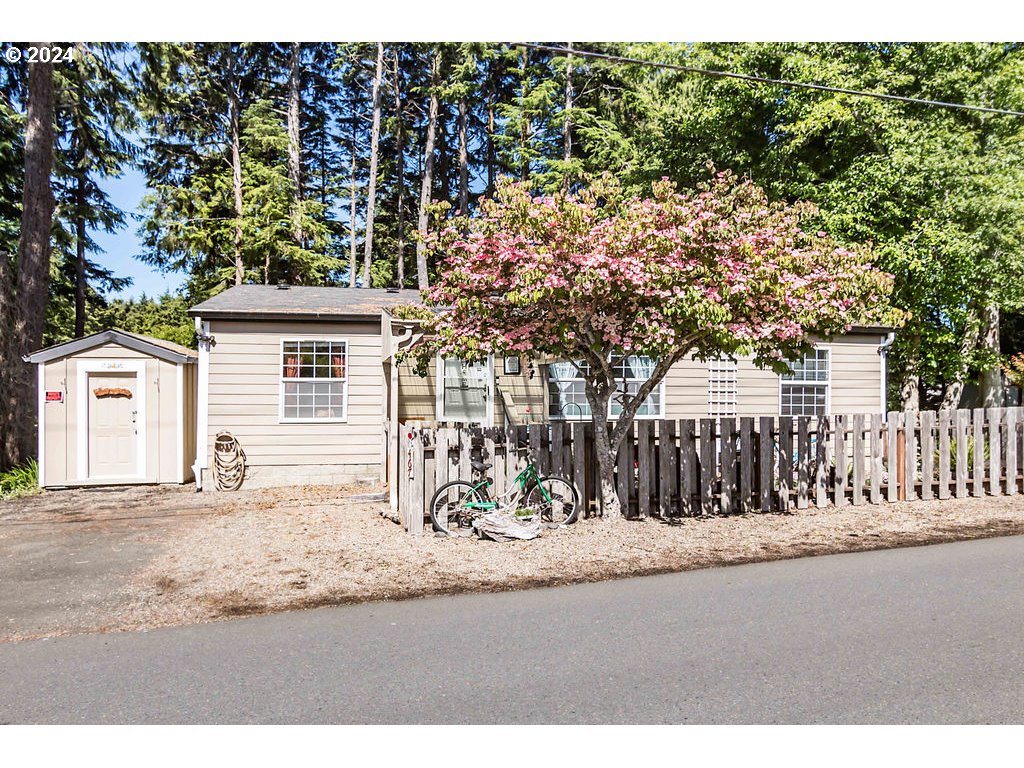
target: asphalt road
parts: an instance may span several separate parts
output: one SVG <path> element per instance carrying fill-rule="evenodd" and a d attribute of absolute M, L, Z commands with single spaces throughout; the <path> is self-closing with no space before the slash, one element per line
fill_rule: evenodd
<path fill-rule="evenodd" d="M 553 589 L 331 608 L 129 634 L 87 635 L 0 645 L 0 722 L 35 723 L 1024 723 L 1024 536 L 909 549 L 820 557 Z"/>

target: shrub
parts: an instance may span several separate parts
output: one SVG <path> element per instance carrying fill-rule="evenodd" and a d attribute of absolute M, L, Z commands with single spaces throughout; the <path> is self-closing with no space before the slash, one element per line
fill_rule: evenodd
<path fill-rule="evenodd" d="M 31 460 L 24 465 L 0 474 L 0 499 L 9 499 L 31 494 L 38 491 L 38 466 L 36 460 Z"/>

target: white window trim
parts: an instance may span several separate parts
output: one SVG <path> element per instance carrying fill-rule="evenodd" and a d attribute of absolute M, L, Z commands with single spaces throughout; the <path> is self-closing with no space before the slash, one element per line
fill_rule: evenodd
<path fill-rule="evenodd" d="M 351 347 L 348 337 L 319 335 L 304 337 L 282 337 L 279 341 L 279 349 L 277 359 L 277 373 L 279 381 L 279 396 L 278 421 L 282 424 L 310 424 L 333 423 L 347 423 L 349 414 L 349 385 L 351 378 Z M 344 417 L 317 418 L 284 417 L 284 389 L 286 381 L 283 373 L 284 355 L 284 345 L 288 342 L 341 342 L 345 344 L 345 379 L 343 379 L 343 401 Z M 292 379 L 287 381 L 296 381 L 301 382 L 316 381 L 312 379 Z M 339 379 L 321 379 L 318 381 L 337 382 Z"/>
<path fill-rule="evenodd" d="M 830 345 L 822 344 L 814 345 L 814 351 L 823 350 L 828 351 L 828 378 L 826 382 L 817 381 L 815 382 L 805 382 L 790 380 L 790 383 L 798 385 L 806 384 L 811 385 L 820 385 L 824 383 L 826 388 L 825 409 L 824 416 L 829 417 L 832 413 L 833 355 L 833 350 Z M 779 375 L 778 398 L 778 414 L 783 418 L 782 407 L 782 397 L 783 385 L 785 381 L 782 375 Z M 801 418 L 798 416 L 790 416 L 787 418 Z M 816 418 L 813 415 L 808 418 Z"/>
<path fill-rule="evenodd" d="M 79 481 L 132 479 L 139 480 L 147 480 L 147 427 L 148 415 L 146 403 L 147 377 L 146 373 L 147 361 L 78 359 L 77 364 L 76 384 L 78 401 L 76 409 L 77 423 L 76 447 L 77 451 L 77 472 Z M 128 373 L 133 372 L 136 377 L 135 397 L 137 402 L 136 415 L 137 461 L 138 472 L 133 476 L 91 478 L 89 463 L 89 399 L 88 382 L 90 373 Z"/>
<path fill-rule="evenodd" d="M 660 414 L 653 415 L 645 414 L 638 414 L 634 416 L 634 420 L 649 420 L 654 421 L 666 418 L 665 414 L 666 404 L 666 380 L 664 376 L 655 389 L 659 406 Z M 551 406 L 549 397 L 546 397 L 546 405 L 549 421 L 589 423 L 593 416 L 577 416 L 565 414 L 551 415 Z M 550 382 L 550 366 L 545 366 L 544 377 L 546 395 L 549 395 L 547 386 Z M 608 420 L 615 421 L 619 420 L 619 415 L 612 415 L 610 401 Z M 632 382 L 641 381 L 638 379 L 630 379 L 626 382 Z M 572 379 L 583 381 L 582 376 Z"/>
<path fill-rule="evenodd" d="M 481 420 L 458 420 L 459 423 L 478 424 L 487 427 L 494 426 L 495 377 L 494 372 L 494 355 L 489 355 L 487 361 L 487 406 L 485 418 Z M 443 422 L 456 420 L 447 418 L 444 407 L 444 371 L 443 358 L 439 353 L 435 359 L 435 413 L 437 420 Z"/>

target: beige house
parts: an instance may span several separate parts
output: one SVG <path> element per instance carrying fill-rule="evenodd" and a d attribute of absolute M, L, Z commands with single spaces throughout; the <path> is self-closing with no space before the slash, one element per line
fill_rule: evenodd
<path fill-rule="evenodd" d="M 195 477 L 201 486 L 213 465 L 214 440 L 219 432 L 231 432 L 246 455 L 246 487 L 359 481 L 383 483 L 397 471 L 398 424 L 414 420 L 501 425 L 590 418 L 582 383 L 572 364 L 500 357 L 475 366 L 457 360 L 435 361 L 426 377 L 418 377 L 408 364 L 395 365 L 395 354 L 418 340 L 418 323 L 393 317 L 393 307 L 420 301 L 417 291 L 248 285 L 235 287 L 191 309 L 199 336 L 199 388 Z M 785 377 L 755 367 L 749 358 L 706 362 L 689 359 L 675 366 L 647 400 L 638 419 L 877 413 L 885 411 L 886 372 L 885 353 L 893 337 L 889 328 L 855 328 L 848 335 L 820 344 Z M 650 361 L 636 356 L 621 364 L 623 387 L 634 387 L 650 373 Z"/>
<path fill-rule="evenodd" d="M 196 437 L 197 352 L 169 342 L 116 330 L 109 330 L 35 352 L 25 359 L 37 366 L 39 486 L 46 487 L 122 484 L 183 483 L 191 480 Z"/>

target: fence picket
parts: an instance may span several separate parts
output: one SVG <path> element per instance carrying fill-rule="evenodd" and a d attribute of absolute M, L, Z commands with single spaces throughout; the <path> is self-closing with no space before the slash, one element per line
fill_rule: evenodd
<path fill-rule="evenodd" d="M 956 447 L 955 478 L 957 498 L 965 498 L 968 494 L 967 488 L 968 466 L 968 426 L 967 411 L 963 409 L 957 409 L 954 416 L 954 424 Z"/>
<path fill-rule="evenodd" d="M 871 414 L 869 447 L 870 455 L 870 480 L 869 499 L 871 504 L 878 504 L 881 500 L 881 489 L 883 465 L 882 460 L 882 414 L 878 412 Z"/>
<path fill-rule="evenodd" d="M 835 472 L 833 484 L 833 501 L 836 506 L 845 506 L 848 502 L 846 496 L 847 466 L 846 455 L 846 443 L 847 417 L 838 415 L 833 419 L 834 429 L 834 450 Z"/>
<path fill-rule="evenodd" d="M 563 424 L 559 421 L 553 421 L 550 425 L 550 461 L 547 470 L 544 474 L 549 474 L 559 476 L 563 476 L 563 469 L 562 465 L 563 457 Z"/>
<path fill-rule="evenodd" d="M 586 443 L 585 424 L 578 422 L 571 424 L 572 456 L 572 480 L 581 496 L 580 500 L 585 517 L 589 515 L 590 503 L 589 491 L 586 480 Z"/>
<path fill-rule="evenodd" d="M 1006 444 L 1006 452 L 1005 456 L 1006 466 L 1005 491 L 1006 495 L 1017 495 L 1017 460 L 1018 456 L 1017 447 L 1017 429 L 1019 408 L 1007 408 L 1005 414 Z"/>
<path fill-rule="evenodd" d="M 830 418 L 826 415 L 822 415 L 818 420 L 816 439 L 815 478 L 815 503 L 817 508 L 824 508 L 828 502 L 828 496 L 829 472 L 831 464 L 830 435 Z"/>
<path fill-rule="evenodd" d="M 887 499 L 891 504 L 899 500 L 899 474 L 901 470 L 898 459 L 899 427 L 900 413 L 893 411 L 887 413 L 886 426 L 886 440 L 887 454 L 886 467 L 888 480 L 887 485 Z"/>
<path fill-rule="evenodd" d="M 675 425 L 673 421 L 661 419 L 658 423 L 657 429 L 658 453 L 658 513 L 665 520 L 672 514 L 673 480 L 674 475 L 672 467 L 676 449 L 674 437 Z"/>
<path fill-rule="evenodd" d="M 911 501 L 916 500 L 917 450 L 919 443 L 917 436 L 919 428 L 918 421 L 918 412 L 908 411 L 903 415 L 904 423 L 905 464 L 903 474 L 906 484 L 904 495 L 904 500 Z"/>
<path fill-rule="evenodd" d="M 852 419 L 851 459 L 853 468 L 852 475 L 852 504 L 861 506 L 864 502 L 864 414 L 855 414 Z"/>
<path fill-rule="evenodd" d="M 647 420 L 643 420 L 637 423 L 637 449 L 638 483 L 637 491 L 638 497 L 638 515 L 642 518 L 649 518 L 651 511 L 651 500 L 653 480 L 652 466 L 654 460 L 651 430 L 652 422 Z"/>
<path fill-rule="evenodd" d="M 1001 434 L 1002 408 L 991 408 L 986 411 L 989 427 L 989 491 L 991 495 L 1000 495 L 1002 483 L 1002 443 Z"/>
<path fill-rule="evenodd" d="M 948 410 L 943 410 L 938 413 L 937 423 L 938 437 L 938 471 L 939 475 L 938 498 L 943 500 L 950 498 L 951 462 L 950 421 L 950 414 Z"/>
<path fill-rule="evenodd" d="M 811 472 L 811 465 L 810 418 L 806 416 L 800 416 L 797 421 L 798 438 L 797 443 L 798 456 L 797 465 L 797 486 L 796 505 L 798 509 L 807 509 L 809 502 L 809 488 Z"/>
<path fill-rule="evenodd" d="M 752 417 L 740 417 L 740 424 L 740 512 L 747 515 L 753 511 L 753 477 L 755 458 L 753 451 L 754 433 L 754 421 Z"/>
<path fill-rule="evenodd" d="M 693 499 L 697 492 L 696 483 L 697 454 L 695 440 L 695 419 L 681 419 L 679 423 L 679 472 L 680 514 L 684 516 L 690 516 L 694 514 Z"/>
<path fill-rule="evenodd" d="M 779 422 L 778 444 L 779 488 L 779 512 L 786 513 L 790 508 L 790 496 L 793 484 L 793 417 L 780 417 Z"/>
<path fill-rule="evenodd" d="M 933 433 L 935 418 L 935 413 L 930 411 L 921 411 L 920 416 L 920 441 L 921 463 L 921 500 L 930 500 L 934 498 L 933 484 L 934 480 L 934 450 Z"/>
<path fill-rule="evenodd" d="M 737 496 L 736 489 L 736 420 L 732 417 L 722 417 L 720 421 L 720 453 L 721 475 L 720 510 L 723 515 L 731 514 L 734 510 Z"/>
<path fill-rule="evenodd" d="M 715 419 L 700 419 L 700 507 L 702 516 L 710 516 L 712 512 L 712 500 L 714 495 L 716 474 L 715 443 Z"/>
<path fill-rule="evenodd" d="M 983 409 L 974 409 L 973 414 L 973 479 L 972 496 L 981 497 L 985 495 L 984 485 L 985 467 L 984 449 L 985 443 L 984 414 Z"/>
<path fill-rule="evenodd" d="M 762 512 L 767 513 L 771 512 L 774 487 L 775 467 L 775 443 L 773 433 L 774 418 L 770 417 L 759 417 L 759 486 L 760 508 Z"/>
<path fill-rule="evenodd" d="M 415 472 L 411 484 L 411 494 L 407 529 L 410 534 L 418 535 L 423 532 L 424 516 L 426 503 L 424 499 L 424 471 Z M 413 467 L 424 467 L 424 448 L 421 431 L 417 428 L 412 430 L 414 436 L 410 443 L 410 450 L 412 455 Z"/>

